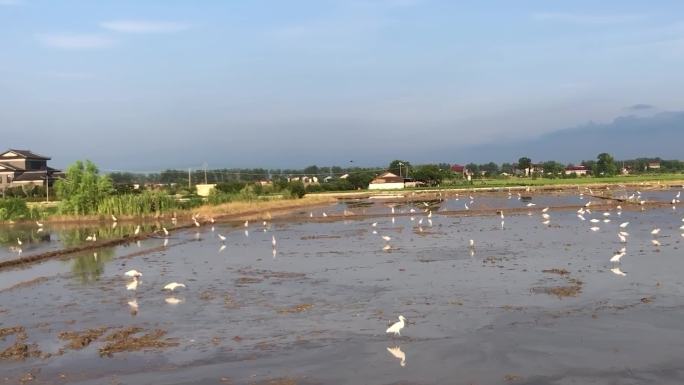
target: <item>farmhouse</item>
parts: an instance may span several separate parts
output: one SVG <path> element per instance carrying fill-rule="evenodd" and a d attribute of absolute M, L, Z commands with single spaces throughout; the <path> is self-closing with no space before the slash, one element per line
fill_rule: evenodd
<path fill-rule="evenodd" d="M 570 166 L 566 167 L 565 171 L 565 175 L 571 175 L 573 174 L 579 176 L 586 176 L 588 172 L 588 170 L 585 166 L 579 165 L 581 166 Z"/>
<path fill-rule="evenodd" d="M 21 150 L 11 149 L 0 154 L 0 190 L 16 187 L 31 186 L 44 186 L 47 182 L 51 186 L 56 178 L 62 177 L 61 171 L 47 166 L 47 162 L 51 158 L 34 153 L 28 150 Z"/>
<path fill-rule="evenodd" d="M 404 178 L 390 172 L 385 172 L 372 180 L 369 185 L 369 190 L 380 189 L 403 189 L 405 186 L 404 182 Z"/>

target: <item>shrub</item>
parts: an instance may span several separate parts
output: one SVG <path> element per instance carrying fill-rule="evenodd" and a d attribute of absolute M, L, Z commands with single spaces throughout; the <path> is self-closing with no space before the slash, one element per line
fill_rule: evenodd
<path fill-rule="evenodd" d="M 0 220 L 6 221 L 7 220 L 16 220 L 21 219 L 30 218 L 31 214 L 24 200 L 17 198 L 6 198 L 4 199 L 0 199 Z"/>
<path fill-rule="evenodd" d="M 303 198 L 306 193 L 306 189 L 304 185 L 301 181 L 293 181 L 295 182 L 290 182 L 288 188 L 293 198 Z"/>

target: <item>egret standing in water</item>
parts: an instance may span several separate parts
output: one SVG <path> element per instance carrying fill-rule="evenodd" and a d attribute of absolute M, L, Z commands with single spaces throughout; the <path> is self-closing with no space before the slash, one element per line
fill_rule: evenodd
<path fill-rule="evenodd" d="M 180 283 L 176 282 L 172 282 L 164 286 L 163 290 L 168 290 L 173 291 L 177 288 L 180 287 L 185 288 L 186 286 L 187 285 Z"/>
<path fill-rule="evenodd" d="M 400 330 L 404 328 L 405 324 L 405 318 L 402 314 L 398 316 L 399 321 L 390 326 L 386 331 L 386 333 L 392 333 L 396 336 L 400 336 Z"/>

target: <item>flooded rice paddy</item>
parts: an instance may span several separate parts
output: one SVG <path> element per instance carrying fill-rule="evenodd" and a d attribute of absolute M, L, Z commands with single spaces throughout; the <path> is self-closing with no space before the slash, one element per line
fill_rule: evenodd
<path fill-rule="evenodd" d="M 644 206 L 606 201 L 570 192 L 549 194 L 494 194 L 449 196 L 446 200 L 393 205 L 379 200 L 352 201 L 272 220 L 207 225 L 106 249 L 99 249 L 0 272 L 0 383 L 65 384 L 676 384 L 684 382 L 684 299 L 683 205 Z M 134 224 L 119 224 L 113 230 L 111 226 L 86 228 L 26 225 L 2 228 L 1 260 L 83 244 L 88 235 L 113 238 L 133 233 Z M 642 200 L 670 202 L 677 190 L 642 191 Z M 399 337 L 384 333 L 402 314 L 408 322 Z M 578 217 L 577 210 L 588 202 L 602 206 Z M 174 280 L 187 286 L 171 292 L 161 289 Z M 608 262 L 622 247 L 627 248 L 619 264 Z M 123 274 L 133 268 L 143 274 L 137 282 Z M 152 232 L 162 224 L 146 224 L 143 231 Z M 473 210 L 492 210 L 488 215 L 469 215 Z M 620 241 L 618 231 L 628 232 L 626 244 Z M 16 238 L 22 241 L 20 255 Z"/>

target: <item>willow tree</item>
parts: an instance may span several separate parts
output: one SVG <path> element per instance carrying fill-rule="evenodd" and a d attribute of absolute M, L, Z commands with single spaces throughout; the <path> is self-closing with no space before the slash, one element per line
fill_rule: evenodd
<path fill-rule="evenodd" d="M 59 210 L 61 214 L 83 215 L 92 214 L 97 212 L 98 204 L 106 197 L 112 194 L 113 190 L 111 179 L 105 175 L 100 175 L 99 170 L 95 164 L 88 160 L 84 161 L 77 161 L 67 168 L 65 178 L 58 180 L 55 187 L 57 195 L 60 201 Z"/>

